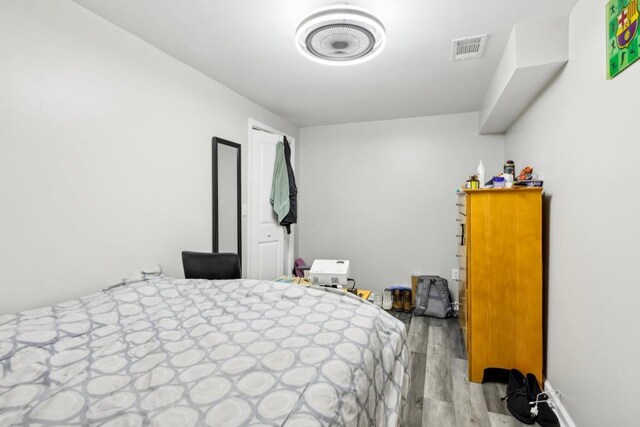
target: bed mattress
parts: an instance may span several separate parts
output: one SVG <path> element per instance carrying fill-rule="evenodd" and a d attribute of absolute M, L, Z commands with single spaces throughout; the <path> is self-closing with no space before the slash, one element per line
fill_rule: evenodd
<path fill-rule="evenodd" d="M 400 409 L 408 388 L 408 355 L 405 325 L 381 309 L 350 294 L 320 288 L 252 280 L 215 281 L 175 279 L 162 277 L 40 309 L 0 317 L 0 425 L 91 425 L 114 426 L 162 425 L 197 426 L 277 425 L 298 426 L 396 426 Z"/>

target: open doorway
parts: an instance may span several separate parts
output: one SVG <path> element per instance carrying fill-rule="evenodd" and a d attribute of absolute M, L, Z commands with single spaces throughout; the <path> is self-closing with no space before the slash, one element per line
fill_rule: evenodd
<path fill-rule="evenodd" d="M 246 267 L 247 277 L 252 279 L 273 280 L 281 276 L 291 274 L 294 258 L 294 247 L 295 231 L 287 235 L 285 228 L 279 224 L 270 203 L 271 190 L 277 143 L 283 140 L 283 133 L 256 121 L 249 119 L 248 174 L 248 213 L 247 228 L 248 234 Z M 291 162 L 295 168 L 295 139 L 287 135 L 287 139 L 291 146 Z"/>

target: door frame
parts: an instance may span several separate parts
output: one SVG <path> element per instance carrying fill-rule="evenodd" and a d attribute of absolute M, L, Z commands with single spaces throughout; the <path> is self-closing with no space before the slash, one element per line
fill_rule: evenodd
<path fill-rule="evenodd" d="M 254 234 L 252 218 L 252 195 L 254 190 L 253 185 L 253 170 L 252 166 L 253 156 L 253 131 L 256 130 L 267 132 L 273 134 L 286 136 L 291 148 L 291 158 L 292 166 L 295 173 L 295 166 L 296 140 L 291 136 L 254 119 L 249 117 L 248 125 L 247 164 L 247 244 L 246 248 L 247 254 L 245 262 L 247 276 L 251 278 L 252 269 L 251 252 L 256 249 L 252 243 Z M 284 232 L 286 248 L 284 250 L 283 258 L 285 261 L 285 274 L 290 275 L 294 264 L 295 242 L 295 229 L 294 228 L 289 236 Z"/>

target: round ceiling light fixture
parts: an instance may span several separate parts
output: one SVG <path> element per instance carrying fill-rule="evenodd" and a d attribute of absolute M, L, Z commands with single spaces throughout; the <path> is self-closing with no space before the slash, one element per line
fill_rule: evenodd
<path fill-rule="evenodd" d="M 301 53 L 310 59 L 320 63 L 332 65 L 351 65 L 369 60 L 381 52 L 384 46 L 386 38 L 384 25 L 377 17 L 364 9 L 346 4 L 337 4 L 316 11 L 301 21 L 296 31 L 296 46 Z"/>

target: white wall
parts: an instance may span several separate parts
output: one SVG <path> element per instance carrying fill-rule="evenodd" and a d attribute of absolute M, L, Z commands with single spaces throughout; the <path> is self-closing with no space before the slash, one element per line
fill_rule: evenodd
<path fill-rule="evenodd" d="M 3 0 L 0 6 L 0 180 L 2 203 L 0 211 L 0 314 L 65 300 L 93 292 L 149 265 L 160 263 L 168 274 L 181 276 L 181 250 L 211 250 L 211 137 L 217 136 L 243 144 L 247 141 L 249 116 L 296 137 L 296 127 L 77 5 L 66 0 L 44 1 Z M 246 190 L 246 148 L 243 153 Z"/>
<path fill-rule="evenodd" d="M 605 0 L 581 0 L 573 10 L 570 20 L 570 61 L 557 79 L 506 135 L 506 157 L 515 159 L 517 165 L 531 164 L 545 177 L 545 193 L 549 196 L 548 275 L 548 312 L 547 377 L 554 387 L 562 391 L 564 404 L 578 426 L 624 426 L 637 425 L 638 370 L 637 359 L 640 352 L 640 323 L 637 317 L 640 294 L 640 246 L 637 241 L 640 234 L 640 203 L 635 191 L 640 157 L 638 107 L 640 92 L 640 63 L 636 64 L 611 81 L 606 81 L 605 36 Z"/>
<path fill-rule="evenodd" d="M 380 290 L 392 284 L 402 283 L 409 284 L 411 273 L 436 274 L 450 279 L 451 270 L 456 264 L 456 190 L 468 175 L 474 174 L 480 159 L 484 161 L 487 176 L 502 169 L 504 148 L 503 136 L 479 136 L 477 131 L 478 113 L 428 117 L 306 128 L 300 129 L 300 238 L 298 254 L 310 263 L 315 259 L 350 259 L 352 275 L 360 288 Z M 457 295 L 456 285 L 452 282 L 453 292 Z"/>

